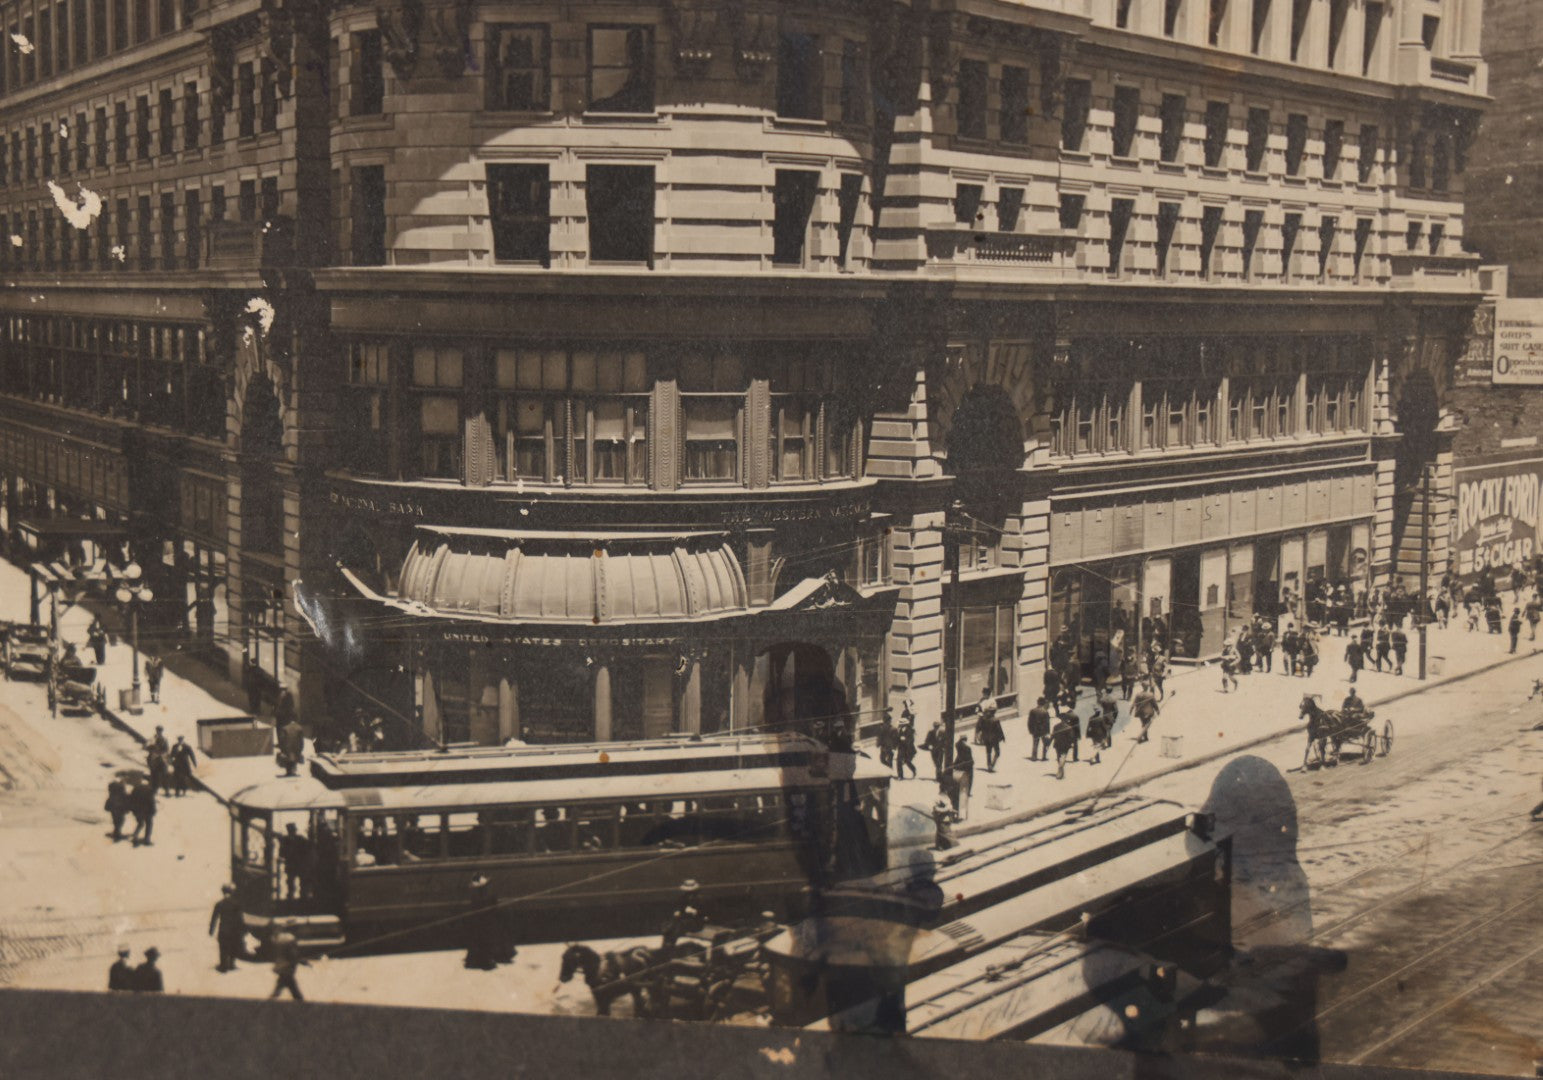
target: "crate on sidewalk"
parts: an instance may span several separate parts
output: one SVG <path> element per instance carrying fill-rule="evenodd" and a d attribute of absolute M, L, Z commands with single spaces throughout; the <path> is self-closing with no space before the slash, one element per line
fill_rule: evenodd
<path fill-rule="evenodd" d="M 1431 655 L 1428 659 L 1429 674 L 1433 676 L 1440 676 L 1444 673 L 1445 657 L 1440 655 Z"/>
<path fill-rule="evenodd" d="M 1179 759 L 1183 757 L 1183 736 L 1175 735 L 1163 735 L 1161 739 L 1160 755 L 1165 758 Z"/>
<path fill-rule="evenodd" d="M 987 808 L 994 811 L 1006 811 L 1011 809 L 1012 785 L 1003 783 L 995 783 L 987 785 L 986 800 Z"/>
<path fill-rule="evenodd" d="M 207 757 L 216 758 L 271 755 L 274 751 L 274 732 L 271 724 L 253 717 L 243 716 L 203 719 L 197 721 L 197 738 L 199 750 Z"/>

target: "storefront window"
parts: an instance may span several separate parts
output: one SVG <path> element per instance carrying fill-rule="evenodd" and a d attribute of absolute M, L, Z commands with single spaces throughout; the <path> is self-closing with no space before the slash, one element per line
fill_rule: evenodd
<path fill-rule="evenodd" d="M 998 698 L 1011 697 L 1016 694 L 1016 667 L 1015 652 L 1016 604 L 1012 602 L 976 603 L 966 601 L 959 613 L 959 623 L 955 623 L 950 611 L 949 662 L 959 662 L 958 701 L 962 707 L 977 701 L 983 690 Z"/>

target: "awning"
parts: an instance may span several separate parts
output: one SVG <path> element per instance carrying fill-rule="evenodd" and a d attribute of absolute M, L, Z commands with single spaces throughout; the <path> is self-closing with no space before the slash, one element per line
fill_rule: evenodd
<path fill-rule="evenodd" d="M 123 539 L 127 533 L 122 523 L 92 519 L 62 517 L 38 518 L 22 517 L 17 519 L 17 528 L 23 535 L 39 538 L 75 538 L 99 540 Z"/>
<path fill-rule="evenodd" d="M 605 534 L 446 529 L 422 526 L 402 566 L 398 598 L 380 597 L 350 573 L 349 579 L 361 592 L 408 612 L 457 619 L 500 623 L 592 625 L 596 626 L 710 620 L 747 612 L 748 594 L 742 571 L 723 533 L 673 533 Z"/>

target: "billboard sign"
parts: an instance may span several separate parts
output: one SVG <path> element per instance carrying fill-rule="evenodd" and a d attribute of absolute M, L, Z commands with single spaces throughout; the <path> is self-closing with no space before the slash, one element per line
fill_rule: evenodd
<path fill-rule="evenodd" d="M 1455 512 L 1452 518 L 1453 569 L 1460 578 L 1529 561 L 1539 550 L 1539 497 L 1543 482 L 1543 459 L 1533 459 L 1457 470 L 1455 477 Z"/>
<path fill-rule="evenodd" d="M 1495 333 L 1493 356 L 1493 382 L 1498 385 L 1543 385 L 1543 299 L 1500 299 L 1496 302 Z"/>

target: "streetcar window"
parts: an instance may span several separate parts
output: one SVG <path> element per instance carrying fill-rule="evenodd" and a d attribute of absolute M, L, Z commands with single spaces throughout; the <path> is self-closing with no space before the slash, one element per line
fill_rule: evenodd
<path fill-rule="evenodd" d="M 403 862 L 412 862 L 439 858 L 441 854 L 442 820 L 440 814 L 404 815 L 396 820 L 397 846 Z"/>
<path fill-rule="evenodd" d="M 495 855 L 526 854 L 531 853 L 533 840 L 533 827 L 531 811 L 523 809 L 514 810 L 501 809 L 488 812 L 489 851 Z"/>
<path fill-rule="evenodd" d="M 559 853 L 573 850 L 573 822 L 563 807 L 546 807 L 538 812 L 535 827 L 534 849 L 538 853 Z"/>
<path fill-rule="evenodd" d="M 618 843 L 618 807 L 590 807 L 579 810 L 576 814 L 575 834 L 578 850 L 597 851 L 615 848 Z"/>
<path fill-rule="evenodd" d="M 486 852 L 487 832 L 484 821 L 485 815 L 472 812 L 465 812 L 445 815 L 445 850 L 447 858 L 473 858 L 482 856 Z"/>
<path fill-rule="evenodd" d="M 251 865 L 265 867 L 270 866 L 272 859 L 272 844 L 266 815 L 255 815 L 244 816 L 243 841 L 241 854 L 244 861 Z"/>

